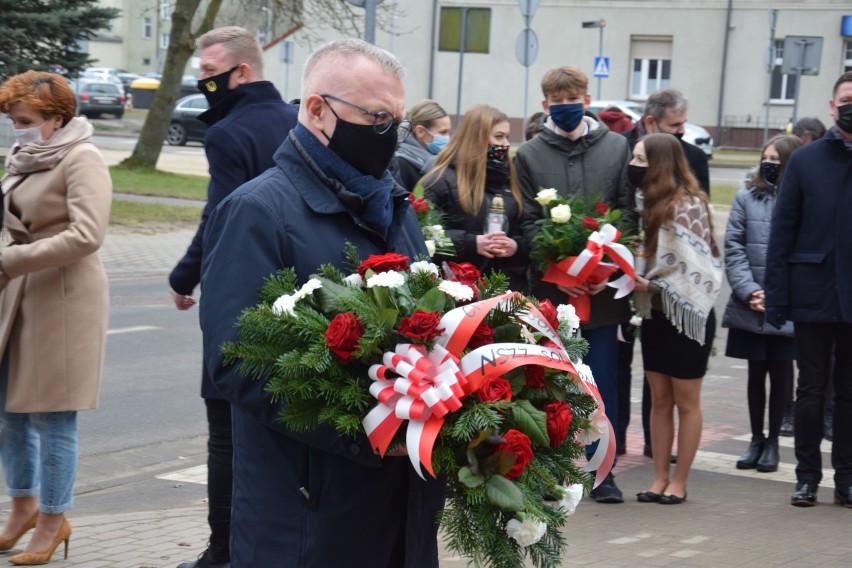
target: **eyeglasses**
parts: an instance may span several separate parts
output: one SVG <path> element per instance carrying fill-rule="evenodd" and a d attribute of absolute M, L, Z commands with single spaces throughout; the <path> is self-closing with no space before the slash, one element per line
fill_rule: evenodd
<path fill-rule="evenodd" d="M 412 130 L 412 123 L 408 120 L 396 121 L 390 113 L 383 111 L 377 113 L 365 109 L 355 104 L 329 94 L 320 95 L 329 107 L 336 118 L 340 118 L 328 102 L 329 99 L 345 104 L 354 108 L 363 113 L 373 117 L 373 128 L 375 132 L 381 135 L 385 134 L 396 127 L 397 138 L 397 142 L 400 143 L 406 139 Z"/>

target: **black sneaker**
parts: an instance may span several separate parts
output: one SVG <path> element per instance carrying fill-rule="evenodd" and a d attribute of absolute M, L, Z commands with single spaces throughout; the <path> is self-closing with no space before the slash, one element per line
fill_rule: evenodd
<path fill-rule="evenodd" d="M 210 558 L 209 549 L 200 554 L 197 560 L 186 562 L 179 564 L 177 568 L 230 568 L 230 561 L 219 562 Z"/>
<path fill-rule="evenodd" d="M 604 480 L 604 481 L 590 492 L 590 497 L 599 503 L 606 503 L 610 504 L 619 503 L 623 503 L 624 499 L 621 491 L 616 485 L 614 481 L 614 477 L 610 472 Z"/>

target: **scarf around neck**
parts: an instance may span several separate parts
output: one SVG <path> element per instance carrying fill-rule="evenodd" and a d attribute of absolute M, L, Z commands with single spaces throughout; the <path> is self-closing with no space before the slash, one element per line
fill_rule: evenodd
<path fill-rule="evenodd" d="M 363 206 L 361 211 L 356 212 L 367 224 L 384 235 L 390 227 L 394 212 L 392 191 L 394 186 L 393 176 L 387 170 L 381 179 L 377 179 L 370 175 L 363 174 L 321 143 L 311 132 L 300 123 L 291 131 L 322 172 L 328 177 L 339 182 L 349 192 L 359 197 Z"/>
<path fill-rule="evenodd" d="M 93 128 L 85 117 L 75 117 L 51 136 L 49 140 L 43 143 L 28 144 L 24 146 L 14 145 L 6 164 L 6 172 L 2 180 L 2 190 L 4 194 L 18 185 L 28 174 L 41 171 L 52 169 L 77 145 L 84 142 L 90 142 Z"/>
<path fill-rule="evenodd" d="M 714 256 L 717 248 L 710 229 L 709 213 L 699 199 L 684 200 L 676 206 L 674 220 L 660 227 L 655 257 L 651 260 L 646 278 L 659 286 L 661 295 L 664 314 L 679 332 L 703 345 L 705 340 L 706 322 L 721 291 L 723 264 L 720 256 Z M 651 293 L 638 293 L 637 297 L 640 311 L 644 317 L 650 317 L 651 307 Z"/>

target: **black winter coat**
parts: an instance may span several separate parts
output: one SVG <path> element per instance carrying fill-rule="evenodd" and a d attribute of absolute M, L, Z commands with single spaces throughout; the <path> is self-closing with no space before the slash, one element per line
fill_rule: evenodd
<path fill-rule="evenodd" d="M 471 215 L 462 209 L 459 200 L 457 174 L 453 166 L 448 167 L 439 179 L 427 181 L 424 194 L 444 215 L 444 228 L 447 235 L 452 240 L 455 250 L 455 256 L 450 258 L 435 257 L 438 261 L 446 260 L 472 263 L 485 275 L 493 269 L 503 271 L 510 279 L 510 289 L 526 293 L 528 285 L 527 278 L 527 270 L 529 265 L 528 248 L 520 227 L 520 213 L 518 205 L 508 186 L 508 171 L 504 164 L 502 168 L 503 175 L 496 171 L 501 168 L 496 165 L 489 165 L 490 173 L 486 187 L 486 194 L 482 205 L 476 215 Z M 487 215 L 492 200 L 497 194 L 503 198 L 505 213 L 509 223 L 507 235 L 518 243 L 518 250 L 512 257 L 488 259 L 477 252 L 476 237 L 483 234 Z"/>
<path fill-rule="evenodd" d="M 436 480 L 421 481 L 406 457 L 378 457 L 372 450 L 365 435 L 344 439 L 329 426 L 301 434 L 288 430 L 276 419 L 281 403 L 273 404 L 261 381 L 239 376 L 234 366 L 223 366 L 220 345 L 237 340 L 236 322 L 242 310 L 259 302 L 258 291 L 266 277 L 284 267 L 294 266 L 301 284 L 323 263 L 346 267 L 344 242 L 353 243 L 362 257 L 392 251 L 411 256 L 427 252 L 414 212 L 401 188 L 394 192 L 394 220 L 386 237 L 369 228 L 359 216 L 361 199 L 324 174 L 292 132 L 275 155 L 276 166 L 226 197 L 209 218 L 203 244 L 201 319 L 206 366 L 216 386 L 233 406 L 234 477 L 231 540 L 231 568 L 307 568 L 341 566 L 389 568 L 437 568 L 437 515 L 444 503 L 444 484 Z"/>
<path fill-rule="evenodd" d="M 203 248 L 202 238 L 207 220 L 217 205 L 240 185 L 256 177 L 274 165 L 273 154 L 296 123 L 297 107 L 284 102 L 275 87 L 267 80 L 242 85 L 230 93 L 222 102 L 200 116 L 213 125 L 205 133 L 205 150 L 209 165 L 210 181 L 208 185 L 207 199 L 197 231 L 184 256 L 178 262 L 168 278 L 171 288 L 180 294 L 191 295 L 200 281 Z M 207 373 L 203 369 L 201 395 L 205 398 L 222 399 L 220 395 L 213 386 Z"/>

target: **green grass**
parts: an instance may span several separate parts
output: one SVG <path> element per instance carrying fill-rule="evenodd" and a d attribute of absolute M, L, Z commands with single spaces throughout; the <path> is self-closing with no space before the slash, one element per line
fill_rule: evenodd
<path fill-rule="evenodd" d="M 205 176 L 198 176 L 172 173 L 158 170 L 127 169 L 121 166 L 110 166 L 110 172 L 112 179 L 114 192 L 189 199 L 206 200 L 207 187 L 209 178 Z"/>
<path fill-rule="evenodd" d="M 152 229 L 163 228 L 187 228 L 197 225 L 200 219 L 202 207 L 194 207 L 176 206 L 151 203 L 143 203 L 119 200 L 113 200 L 110 218 L 110 225 L 128 228 L 148 228 Z"/>
<path fill-rule="evenodd" d="M 732 203 L 735 195 L 740 188 L 736 186 L 724 185 L 712 185 L 710 193 L 711 197 L 711 203 L 715 206 L 730 206 Z"/>

